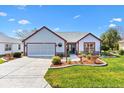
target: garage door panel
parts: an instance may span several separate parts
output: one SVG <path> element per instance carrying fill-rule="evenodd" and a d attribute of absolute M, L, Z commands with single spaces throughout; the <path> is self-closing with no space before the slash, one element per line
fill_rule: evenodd
<path fill-rule="evenodd" d="M 28 56 L 54 56 L 55 54 L 55 44 L 28 44 Z"/>

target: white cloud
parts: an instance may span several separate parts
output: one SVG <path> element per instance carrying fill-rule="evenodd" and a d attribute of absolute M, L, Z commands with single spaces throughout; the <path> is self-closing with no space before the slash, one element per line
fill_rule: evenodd
<path fill-rule="evenodd" d="M 24 10 L 26 7 L 26 5 L 17 5 L 17 8 L 21 10 Z"/>
<path fill-rule="evenodd" d="M 0 12 L 0 16 L 7 16 L 7 13 L 3 12 Z"/>
<path fill-rule="evenodd" d="M 15 19 L 13 18 L 11 18 L 7 21 L 15 21 Z"/>
<path fill-rule="evenodd" d="M 60 30 L 60 28 L 58 27 L 53 29 L 56 31 Z"/>
<path fill-rule="evenodd" d="M 113 18 L 113 19 L 109 21 L 111 22 L 122 22 L 124 20 L 121 18 Z"/>
<path fill-rule="evenodd" d="M 77 15 L 72 18 L 75 19 L 76 19 L 80 17 L 82 15 Z"/>
<path fill-rule="evenodd" d="M 110 24 L 109 27 L 116 27 L 118 25 L 114 24 Z"/>
<path fill-rule="evenodd" d="M 23 32 L 23 30 L 22 29 L 19 29 L 11 31 L 15 33 L 19 32 Z"/>
<path fill-rule="evenodd" d="M 18 23 L 24 25 L 29 24 L 31 23 L 27 20 L 23 19 L 19 21 L 18 22 Z"/>

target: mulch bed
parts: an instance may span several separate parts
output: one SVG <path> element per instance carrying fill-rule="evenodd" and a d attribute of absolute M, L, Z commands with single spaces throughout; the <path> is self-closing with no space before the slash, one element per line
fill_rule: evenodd
<path fill-rule="evenodd" d="M 62 64 L 57 65 L 51 64 L 51 67 L 56 67 L 69 65 L 75 64 L 82 64 L 79 62 L 73 61 L 69 64 L 67 62 L 63 61 L 61 62 Z"/>
<path fill-rule="evenodd" d="M 64 67 L 74 65 L 84 65 L 82 64 L 87 65 L 93 65 L 97 64 L 95 65 L 105 64 L 105 62 L 104 62 L 98 58 L 95 62 L 92 61 L 84 58 L 81 60 L 85 62 L 72 61 L 71 61 L 70 65 L 68 62 L 62 61 L 62 64 L 57 65 L 51 64 L 50 68 L 51 67 Z"/>

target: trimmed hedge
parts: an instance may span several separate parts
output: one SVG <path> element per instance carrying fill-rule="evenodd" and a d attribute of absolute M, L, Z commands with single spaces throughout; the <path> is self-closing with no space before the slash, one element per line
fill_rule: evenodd
<path fill-rule="evenodd" d="M 15 52 L 14 54 L 13 52 L 13 57 L 17 58 L 21 58 L 21 54 L 22 56 L 21 52 Z"/>
<path fill-rule="evenodd" d="M 61 58 L 58 56 L 54 56 L 52 59 L 52 63 L 55 65 L 57 65 L 61 64 Z"/>
<path fill-rule="evenodd" d="M 124 55 L 124 50 L 119 50 L 119 54 L 122 55 Z"/>
<path fill-rule="evenodd" d="M 56 56 L 58 56 L 62 58 L 63 56 L 64 58 L 64 54 L 62 53 L 57 53 Z"/>

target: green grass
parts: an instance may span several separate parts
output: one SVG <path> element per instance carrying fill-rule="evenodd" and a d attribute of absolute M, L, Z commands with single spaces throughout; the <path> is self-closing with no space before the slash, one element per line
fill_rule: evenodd
<path fill-rule="evenodd" d="M 124 88 L 124 56 L 119 57 L 121 58 L 104 58 L 103 60 L 108 63 L 108 66 L 103 67 L 99 67 L 83 66 L 75 66 L 66 68 L 58 69 L 49 69 L 45 76 L 45 78 L 49 83 L 52 87 L 69 88 L 100 88 L 120 88 L 118 87 Z"/>
<path fill-rule="evenodd" d="M 6 55 L 0 55 L 0 59 L 1 58 Z"/>
<path fill-rule="evenodd" d="M 0 59 L 0 64 L 4 63 L 4 60 Z"/>

